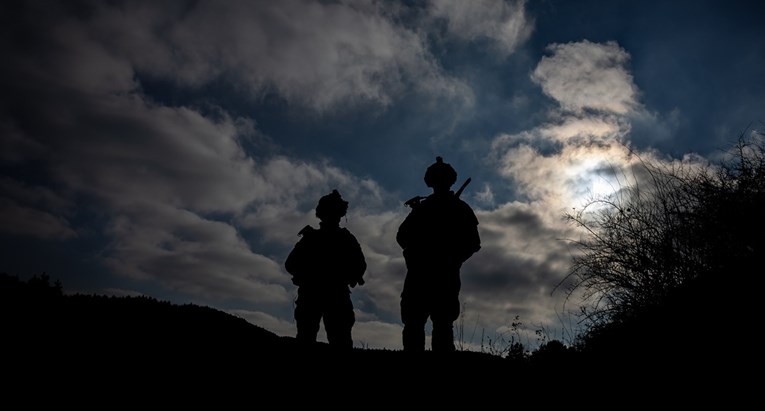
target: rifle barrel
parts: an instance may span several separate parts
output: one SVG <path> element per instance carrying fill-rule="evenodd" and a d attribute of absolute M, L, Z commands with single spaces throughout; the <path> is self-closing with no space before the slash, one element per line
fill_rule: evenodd
<path fill-rule="evenodd" d="M 455 194 L 456 197 L 459 197 L 468 184 L 471 182 L 472 178 L 469 177 L 462 185 Z"/>

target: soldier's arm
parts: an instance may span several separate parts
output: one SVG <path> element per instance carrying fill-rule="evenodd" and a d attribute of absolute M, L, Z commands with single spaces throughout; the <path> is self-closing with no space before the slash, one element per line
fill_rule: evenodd
<path fill-rule="evenodd" d="M 355 236 L 353 236 L 350 232 L 346 230 L 351 252 L 349 256 L 350 260 L 349 270 L 351 271 L 349 284 L 352 288 L 356 285 L 362 285 L 365 283 L 363 276 L 366 271 L 367 265 L 361 246 Z"/>
<path fill-rule="evenodd" d="M 481 242 L 478 227 L 479 223 L 475 214 L 470 206 L 463 202 L 463 214 L 462 221 L 463 221 L 461 237 L 463 240 L 463 248 L 464 252 L 463 257 L 463 262 L 475 253 L 481 249 Z"/>
<path fill-rule="evenodd" d="M 397 242 L 402 249 L 406 249 L 407 247 L 411 245 L 411 240 L 414 221 L 413 215 L 416 211 L 412 210 L 399 227 L 397 233 L 396 238 Z"/>
<path fill-rule="evenodd" d="M 296 285 L 300 285 L 301 279 L 305 276 L 307 269 L 307 262 L 306 260 L 307 256 L 305 238 L 302 238 L 295 246 L 288 256 L 285 262 L 285 268 L 288 273 L 292 275 L 292 282 Z"/>

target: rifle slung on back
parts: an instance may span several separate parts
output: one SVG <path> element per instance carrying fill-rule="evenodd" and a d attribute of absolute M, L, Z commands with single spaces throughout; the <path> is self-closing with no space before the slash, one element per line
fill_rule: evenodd
<path fill-rule="evenodd" d="M 430 196 L 415 196 L 406 201 L 403 205 L 413 208 L 420 205 L 421 201 L 429 197 Z M 455 197 L 459 198 L 462 193 L 469 183 L 471 182 L 472 178 L 468 177 L 465 181 L 455 193 L 454 192 Z"/>

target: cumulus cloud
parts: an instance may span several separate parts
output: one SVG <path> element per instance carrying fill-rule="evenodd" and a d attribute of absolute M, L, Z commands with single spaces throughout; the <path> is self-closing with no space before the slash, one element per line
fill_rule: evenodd
<path fill-rule="evenodd" d="M 236 73 L 254 87 L 273 87 L 287 99 L 298 98 L 315 105 L 333 104 L 371 87 L 392 91 L 382 79 L 387 71 L 425 70 L 436 83 L 440 77 L 412 33 L 400 32 L 380 15 L 361 15 L 364 10 L 335 5 L 291 1 L 282 3 L 195 3 L 189 6 L 178 3 L 91 4 L 86 13 L 76 13 L 65 5 L 25 2 L 26 11 L 47 11 L 34 16 L 21 13 L 18 20 L 3 27 L 3 47 L 10 52 L 2 70 L 4 96 L 0 103 L 0 116 L 12 153 L 2 153 L 6 164 L 30 166 L 45 163 L 39 173 L 49 175 L 55 184 L 29 188 L 9 179 L 3 179 L 4 195 L 0 204 L 8 221 L 3 230 L 43 238 L 74 238 L 75 232 L 66 218 L 67 206 L 58 191 L 82 197 L 108 224 L 104 232 L 109 241 L 99 257 L 115 273 L 205 299 L 239 299 L 258 307 L 289 304 L 293 287 L 281 265 L 280 254 L 265 255 L 253 250 L 242 229 L 258 229 L 262 242 L 293 243 L 299 222 L 312 218 L 312 202 L 336 186 L 363 209 L 378 207 L 384 194 L 373 180 L 356 178 L 326 161 L 313 163 L 262 153 L 260 162 L 243 149 L 243 142 L 257 133 L 252 119 L 233 117 L 220 108 L 208 107 L 205 113 L 191 107 L 159 105 L 142 93 L 138 73 L 166 76 L 179 72 L 178 81 L 200 85 L 226 70 L 242 70 Z M 303 78 L 295 73 L 296 88 L 288 90 L 289 70 L 306 70 L 308 66 L 322 77 Z M 355 60 L 336 61 L 321 69 L 325 54 L 346 50 Z M 7 39 L 27 37 L 35 44 L 34 53 Z M 323 26 L 333 28 L 324 40 L 312 37 Z M 253 46 L 251 53 L 235 58 L 239 49 Z M 275 18 L 288 18 L 282 25 L 265 24 Z M 258 39 L 278 44 L 256 48 Z M 314 89 L 324 84 L 347 91 Z M 341 73 L 348 63 L 358 74 Z M 379 41 L 394 41 L 378 51 Z M 298 5 L 305 5 L 306 17 L 298 13 Z M 165 18 L 184 15 L 179 23 Z M 356 22 L 346 31 L 342 21 Z"/>
<path fill-rule="evenodd" d="M 533 29 L 533 19 L 525 13 L 526 0 L 475 0 L 471 1 L 449 0 L 431 0 L 428 4 L 428 11 L 432 17 L 445 20 L 448 31 L 451 36 L 466 41 L 473 41 L 481 39 L 489 40 L 502 55 L 510 55 L 529 38 Z"/>
<path fill-rule="evenodd" d="M 207 220 L 193 213 L 162 204 L 151 203 L 147 205 L 118 210 L 120 214 L 113 219 L 108 231 L 114 239 L 108 254 L 105 258 L 106 262 L 115 272 L 138 279 L 151 279 L 177 291 L 213 299 L 235 299 L 250 300 L 259 304 L 285 303 L 290 300 L 285 286 L 289 280 L 277 263 L 266 257 L 254 253 L 231 225 L 222 222 Z"/>
<path fill-rule="evenodd" d="M 259 195 L 254 160 L 245 155 L 239 143 L 241 135 L 251 129 L 247 121 L 229 118 L 223 113 L 217 121 L 188 108 L 158 106 L 146 101 L 139 92 L 128 90 L 115 94 L 112 83 L 98 94 L 91 88 L 73 90 L 63 96 L 59 95 L 67 78 L 58 78 L 45 82 L 36 78 L 38 89 L 30 90 L 27 114 L 35 114 L 38 122 L 25 125 L 25 130 L 35 141 L 46 146 L 51 154 L 47 166 L 59 186 L 86 196 L 98 203 L 89 205 L 111 222 L 105 232 L 112 240 L 103 252 L 103 261 L 116 273 L 162 285 L 169 289 L 210 299 L 239 298 L 258 304 L 275 304 L 287 302 L 289 298 L 284 284 L 289 280 L 275 261 L 252 251 L 231 224 L 205 217 L 211 213 L 236 214 Z M 93 77 L 114 75 L 106 68 L 105 72 L 91 71 Z"/>
<path fill-rule="evenodd" d="M 29 236 L 44 239 L 67 239 L 76 237 L 77 233 L 72 227 L 67 217 L 74 207 L 71 201 L 62 197 L 53 190 L 40 186 L 31 186 L 20 181 L 4 176 L 0 181 L 0 232 L 15 235 Z"/>
<path fill-rule="evenodd" d="M 27 136 L 14 124 L 13 119 L 7 118 L 0 121 L 0 145 L 4 148 L 0 153 L 0 164 L 13 165 L 24 162 L 32 158 L 39 158 L 45 150 L 45 147 Z"/>
<path fill-rule="evenodd" d="M 483 210 L 476 213 L 480 222 L 479 227 L 483 245 L 480 251 L 463 266 L 463 295 L 464 311 L 462 321 L 466 326 L 484 328 L 490 338 L 501 326 L 508 326 L 517 315 L 526 324 L 523 328 L 525 333 L 533 334 L 537 326 L 558 326 L 557 310 L 562 310 L 565 299 L 564 293 L 554 293 L 555 288 L 562 279 L 569 260 L 566 243 L 561 239 L 567 230 L 559 225 L 559 216 L 550 212 L 543 201 L 527 202 L 518 201 L 502 205 L 492 210 Z"/>
<path fill-rule="evenodd" d="M 631 119 L 645 112 L 637 98 L 638 90 L 627 67 L 629 55 L 614 42 L 599 44 L 586 41 L 552 45 L 547 48 L 553 54 L 542 58 L 531 77 L 543 90 L 559 104 L 559 108 L 551 112 L 549 121 L 533 129 L 510 135 L 499 135 L 493 142 L 495 161 L 501 173 L 517 182 L 521 192 L 533 200 L 542 201 L 557 212 L 584 200 L 584 194 L 598 192 L 604 187 L 603 180 L 609 178 L 598 170 L 616 169 L 633 161 L 627 141 L 631 128 Z"/>
<path fill-rule="evenodd" d="M 629 54 L 615 42 L 593 43 L 585 40 L 580 42 L 549 45 L 548 50 L 552 55 L 543 57 L 532 74 L 532 79 L 541 85 L 544 93 L 556 100 L 563 109 L 578 112 L 588 109 L 624 114 L 634 109 L 637 105 L 637 88 L 626 65 L 629 61 Z"/>
<path fill-rule="evenodd" d="M 231 212 L 241 209 L 257 195 L 255 183 L 252 178 L 253 159 L 247 158 L 238 143 L 239 131 L 234 120 L 227 118 L 219 122 L 205 117 L 195 111 L 185 108 L 154 107 L 147 104 L 137 95 L 126 97 L 108 97 L 90 101 L 73 116 L 96 116 L 109 125 L 90 124 L 58 129 L 59 135 L 67 138 L 50 142 L 60 155 L 60 160 L 55 164 L 57 176 L 76 189 L 99 194 L 118 206 L 129 206 L 132 201 L 150 200 L 187 207 L 200 212 Z"/>
<path fill-rule="evenodd" d="M 284 99 L 322 111 L 354 101 L 365 101 L 388 106 L 396 95 L 410 89 L 445 97 L 470 100 L 470 91 L 464 84 L 445 75 L 428 51 L 420 34 L 396 24 L 384 3 L 322 2 L 303 0 L 273 2 L 126 2 L 118 7 L 97 2 L 92 18 L 86 22 L 109 49 L 119 50 L 140 72 L 173 80 L 191 86 L 202 85 L 223 76 L 249 89 L 254 97 L 273 92 Z"/>
<path fill-rule="evenodd" d="M 493 191 L 491 187 L 488 183 L 484 183 L 483 188 L 476 192 L 473 197 L 478 203 L 484 205 L 493 206 L 495 202 L 494 195 Z"/>
<path fill-rule="evenodd" d="M 67 220 L 59 216 L 46 211 L 20 205 L 9 199 L 4 198 L 0 198 L 0 232 L 7 234 L 18 235 L 35 237 L 45 239 L 66 239 L 76 237 L 76 233 L 71 227 Z"/>
<path fill-rule="evenodd" d="M 609 144 L 587 145 L 567 144 L 554 153 L 544 153 L 530 144 L 523 144 L 503 149 L 499 164 L 502 174 L 515 182 L 520 192 L 535 202 L 544 203 L 538 208 L 554 213 L 546 218 L 551 221 L 564 210 L 579 206 L 596 194 L 605 195 L 618 190 L 620 183 L 619 178 L 622 174 L 620 170 L 639 160 L 632 156 L 630 148 L 615 140 Z M 497 144 L 498 150 L 503 145 Z"/>
<path fill-rule="evenodd" d="M 594 199 L 610 195 L 640 179 L 640 166 L 642 159 L 658 163 L 667 161 L 652 151 L 637 152 L 630 142 L 636 123 L 639 130 L 661 130 L 667 127 L 659 117 L 647 111 L 638 100 L 639 91 L 628 69 L 629 54 L 617 44 L 610 42 L 600 44 L 583 41 L 572 43 L 551 45 L 548 49 L 552 54 L 540 60 L 531 77 L 559 105 L 548 112 L 547 121 L 533 128 L 512 134 L 499 134 L 493 141 L 489 159 L 500 174 L 509 180 L 519 196 L 519 200 L 480 213 L 481 233 L 486 245 L 480 252 L 481 264 L 466 264 L 465 289 L 466 310 L 484 317 L 464 320 L 479 325 L 505 324 L 493 329 L 500 335 L 510 332 L 527 338 L 539 329 L 551 333 L 545 337 L 562 339 L 578 332 L 572 313 L 576 311 L 578 294 L 568 295 L 565 281 L 570 265 L 570 241 L 578 239 L 581 234 L 565 223 L 564 215 Z M 517 314 L 522 325 L 514 329 L 511 322 Z M 495 292 L 503 294 L 504 299 L 497 298 Z M 684 158 L 684 164 L 695 163 Z"/>
<path fill-rule="evenodd" d="M 520 199 L 480 214 L 482 236 L 487 244 L 481 251 L 481 265 L 465 266 L 471 273 L 466 282 L 466 302 L 483 315 L 485 324 L 504 324 L 493 331 L 502 333 L 512 329 L 510 322 L 517 314 L 523 325 L 519 331 L 529 335 L 536 329 L 567 331 L 560 322 L 576 304 L 567 298 L 564 281 L 569 267 L 571 252 L 567 242 L 578 235 L 564 220 L 564 214 L 596 196 L 610 194 L 629 182 L 623 180 L 626 170 L 637 161 L 629 147 L 630 119 L 644 111 L 637 98 L 638 91 L 627 66 L 630 55 L 614 42 L 600 43 L 582 42 L 549 45 L 550 56 L 542 57 L 531 77 L 558 105 L 549 111 L 547 121 L 534 128 L 512 134 L 500 134 L 494 139 L 489 160 L 512 184 Z M 487 290 L 501 290 L 506 299 L 499 299 L 484 295 Z M 547 337 L 562 338 L 561 334 Z"/>

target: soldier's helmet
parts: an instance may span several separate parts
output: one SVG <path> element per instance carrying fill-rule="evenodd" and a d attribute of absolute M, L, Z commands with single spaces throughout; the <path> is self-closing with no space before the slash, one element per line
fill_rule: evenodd
<path fill-rule="evenodd" d="M 451 187 L 457 181 L 457 174 L 450 164 L 444 163 L 442 157 L 438 156 L 435 163 L 428 167 L 425 174 L 424 179 L 425 182 L 428 187 L 443 186 Z"/>
<path fill-rule="evenodd" d="M 327 219 L 340 218 L 346 215 L 348 205 L 347 201 L 343 200 L 339 192 L 335 189 L 329 194 L 321 197 L 315 210 L 315 214 L 319 219 L 323 220 Z"/>

